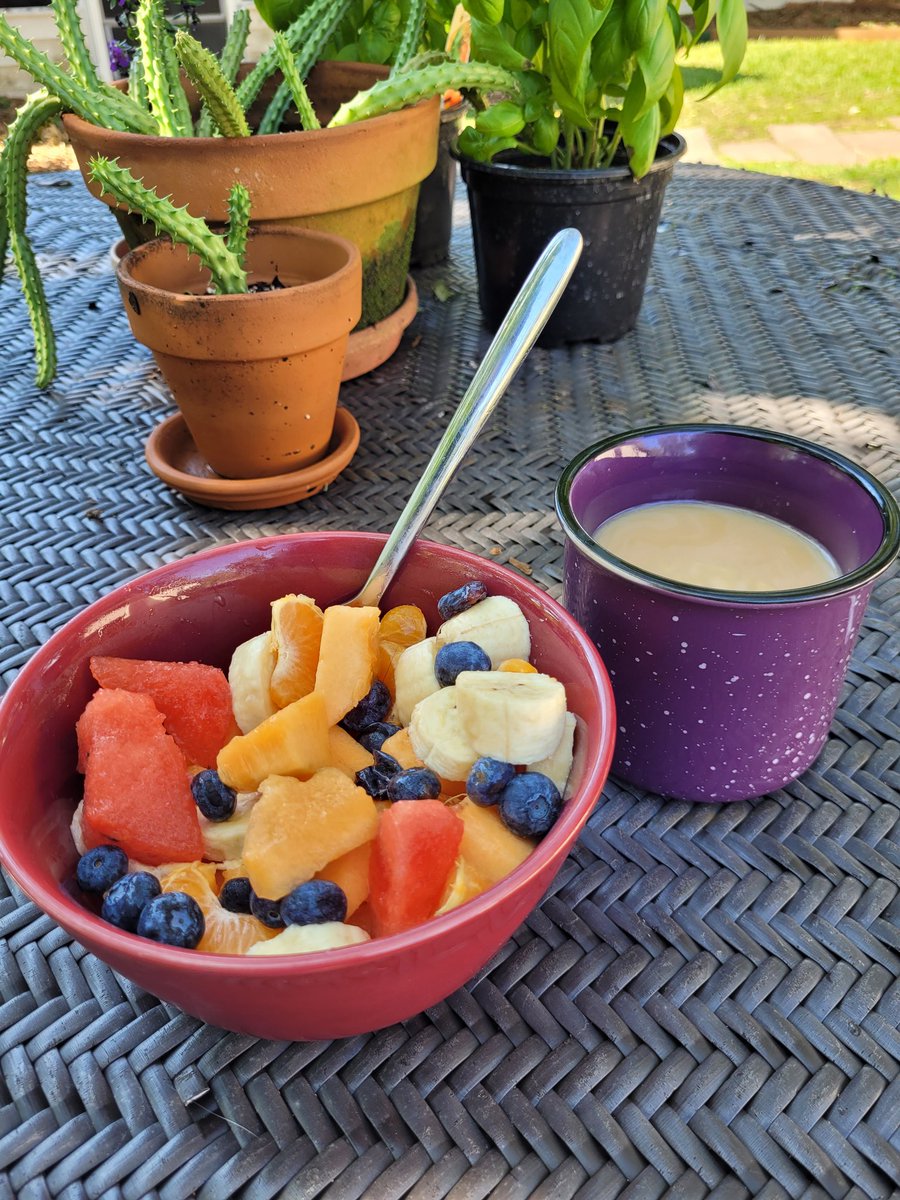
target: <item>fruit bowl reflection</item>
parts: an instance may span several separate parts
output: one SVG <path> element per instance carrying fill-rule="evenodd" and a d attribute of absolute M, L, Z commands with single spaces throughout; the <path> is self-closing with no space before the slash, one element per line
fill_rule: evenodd
<path fill-rule="evenodd" d="M 521 866 L 485 894 L 413 930 L 357 946 L 294 957 L 217 956 L 159 945 L 109 926 L 85 905 L 74 881 L 76 854 L 68 828 L 82 785 L 76 770 L 75 722 L 94 689 L 87 662 L 92 654 L 206 662 L 226 669 L 234 646 L 268 626 L 271 601 L 292 591 L 310 594 L 323 606 L 356 593 L 385 541 L 379 534 L 307 533 L 225 545 L 166 565 L 117 588 L 73 618 L 41 648 L 19 674 L 0 707 L 0 853 L 7 870 L 30 897 L 80 943 L 122 975 L 191 1014 L 228 1030 L 277 1039 L 316 1039 L 361 1034 L 405 1019 L 444 999 L 478 972 L 540 901 L 600 797 L 612 755 L 615 723 L 610 681 L 594 647 L 572 618 L 534 585 L 508 569 L 455 548 L 420 541 L 413 547 L 382 604 L 416 603 L 424 610 L 432 631 L 438 623 L 436 601 L 443 593 L 473 578 L 483 579 L 491 593 L 507 595 L 520 604 L 531 626 L 534 664 L 565 683 L 569 707 L 580 718 L 571 794 L 556 825 Z"/>

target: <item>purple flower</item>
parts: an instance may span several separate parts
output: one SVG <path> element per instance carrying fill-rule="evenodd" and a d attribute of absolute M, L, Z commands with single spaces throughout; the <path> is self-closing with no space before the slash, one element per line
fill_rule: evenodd
<path fill-rule="evenodd" d="M 114 40 L 110 40 L 108 44 L 110 68 L 114 74 L 119 73 L 124 74 L 128 72 L 131 61 L 131 56 L 129 47 L 124 43 Z"/>

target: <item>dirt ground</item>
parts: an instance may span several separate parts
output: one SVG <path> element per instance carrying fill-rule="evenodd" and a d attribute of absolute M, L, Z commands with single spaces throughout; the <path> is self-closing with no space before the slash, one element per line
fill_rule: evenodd
<path fill-rule="evenodd" d="M 774 30 L 851 27 L 869 24 L 900 24 L 900 0 L 856 0 L 850 3 L 824 3 L 813 0 L 789 4 L 778 10 L 754 11 L 752 0 L 747 0 L 748 20 L 751 29 Z"/>

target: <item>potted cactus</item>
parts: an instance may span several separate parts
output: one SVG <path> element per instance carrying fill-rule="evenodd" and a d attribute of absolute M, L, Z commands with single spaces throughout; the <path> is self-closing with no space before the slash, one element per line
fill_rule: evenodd
<path fill-rule="evenodd" d="M 296 227 L 269 227 L 248 232 L 251 196 L 243 183 L 232 184 L 226 203 L 229 219 L 221 233 L 149 189 L 118 164 L 97 155 L 89 164 L 90 179 L 100 190 L 168 236 L 139 245 L 124 257 L 116 274 L 133 335 L 152 351 L 201 456 L 217 474 L 229 479 L 260 479 L 304 468 L 324 456 L 332 436 L 345 347 L 361 310 L 361 262 L 358 249 L 346 239 Z"/>
<path fill-rule="evenodd" d="M 39 384 L 46 385 L 56 372 L 53 336 L 40 279 L 27 241 L 24 176 L 28 147 L 41 126 L 60 112 L 87 183 L 98 194 L 87 164 L 97 154 L 119 161 L 156 190 L 216 226 L 228 221 L 225 198 L 234 179 L 245 180 L 251 193 L 254 226 L 292 223 L 348 237 L 360 247 L 363 261 L 363 325 L 378 328 L 403 300 L 418 185 L 436 163 L 440 96 L 446 89 L 515 90 L 515 81 L 504 69 L 489 65 L 407 57 L 390 68 L 342 62 L 313 64 L 350 0 L 314 0 L 252 67 L 240 65 L 247 34 L 246 13 L 237 12 L 220 57 L 212 56 L 183 29 L 173 36 L 163 20 L 159 0 L 140 0 L 136 12 L 137 44 L 126 89 L 100 82 L 87 54 L 74 0 L 53 0 L 55 16 L 70 70 L 58 69 L 0 16 L 0 47 L 41 85 L 19 110 L 0 161 L 0 187 L 10 246 L 21 277 L 35 333 Z M 363 363 L 366 370 L 391 353 L 398 339 L 393 330 L 391 339 Z"/>

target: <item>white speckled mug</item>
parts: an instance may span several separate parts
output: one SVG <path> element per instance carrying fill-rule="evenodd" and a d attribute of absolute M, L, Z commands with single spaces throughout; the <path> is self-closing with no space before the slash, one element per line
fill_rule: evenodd
<path fill-rule="evenodd" d="M 729 801 L 761 796 L 796 778 L 813 762 L 828 734 L 851 653 L 871 589 L 900 549 L 900 512 L 891 494 L 875 478 L 838 454 L 793 437 L 747 427 L 712 425 L 657 426 L 611 437 L 587 448 L 566 467 L 557 486 L 557 512 L 566 535 L 565 604 L 596 642 L 611 675 L 619 724 L 613 773 L 659 794 L 684 800 Z M 636 505 L 664 500 L 702 500 L 739 506 L 784 521 L 823 544 L 840 566 L 839 578 L 817 586 L 781 592 L 731 593 L 671 582 L 634 567 L 599 547 L 590 535 L 606 519 Z"/>

